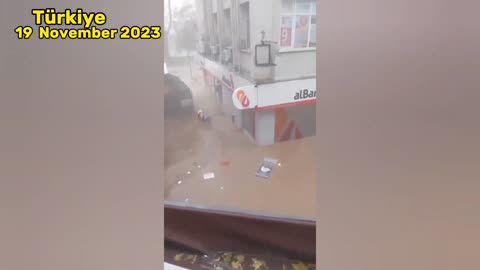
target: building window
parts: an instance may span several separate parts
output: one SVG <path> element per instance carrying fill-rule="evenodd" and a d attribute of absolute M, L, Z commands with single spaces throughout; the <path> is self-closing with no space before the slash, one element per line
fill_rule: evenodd
<path fill-rule="evenodd" d="M 218 18 L 217 13 L 213 13 L 215 14 L 212 14 L 212 31 L 211 35 L 212 37 L 211 43 L 217 45 L 219 41 L 218 36 Z"/>
<path fill-rule="evenodd" d="M 245 2 L 245 3 L 240 4 L 240 14 L 239 18 L 240 24 L 239 28 L 240 30 L 239 37 L 240 35 L 240 42 L 239 46 L 241 50 L 246 50 L 250 48 L 250 24 L 249 15 L 250 17 L 249 10 L 249 2 Z"/>
<path fill-rule="evenodd" d="M 231 9 L 229 8 L 225 9 L 224 8 L 223 15 L 224 20 L 223 35 L 223 45 L 226 46 L 231 46 L 232 44 L 232 24 L 231 19 L 232 21 L 231 14 Z"/>
<path fill-rule="evenodd" d="M 280 48 L 285 49 L 312 48 L 316 47 L 316 0 L 282 0 L 281 13 Z"/>

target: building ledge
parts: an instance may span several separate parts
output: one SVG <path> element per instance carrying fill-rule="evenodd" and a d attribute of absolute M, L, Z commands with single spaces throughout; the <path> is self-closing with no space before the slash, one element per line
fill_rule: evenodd
<path fill-rule="evenodd" d="M 292 53 L 307 52 L 316 51 L 316 50 L 315 46 L 314 48 L 287 48 L 289 49 L 283 48 L 279 49 L 279 54 Z"/>
<path fill-rule="evenodd" d="M 251 82 L 252 85 L 260 85 L 277 83 L 297 80 L 314 79 L 316 78 L 316 74 L 304 75 L 302 76 L 282 78 L 277 78 L 270 80 L 265 80 L 259 81 L 250 76 L 249 70 L 244 70 L 240 69 L 239 71 L 235 71 L 233 67 L 229 67 L 220 63 L 219 61 L 216 61 L 210 57 L 205 56 L 198 53 L 200 60 L 201 65 L 205 66 L 205 62 L 208 61 L 220 68 L 244 80 Z"/>
<path fill-rule="evenodd" d="M 256 82 L 256 86 L 257 85 L 273 84 L 276 83 L 285 82 L 297 80 L 315 79 L 316 79 L 316 75 L 308 75 L 306 76 L 301 76 L 290 78 L 285 78 L 270 80 L 268 81 Z"/>

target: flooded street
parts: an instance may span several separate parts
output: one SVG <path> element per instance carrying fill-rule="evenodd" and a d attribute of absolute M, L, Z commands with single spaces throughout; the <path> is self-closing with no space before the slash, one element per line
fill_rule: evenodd
<path fill-rule="evenodd" d="M 313 219 L 315 215 L 315 190 L 316 174 L 314 152 L 314 137 L 267 146 L 258 146 L 241 130 L 234 127 L 228 117 L 222 114 L 215 102 L 214 91 L 205 87 L 200 67 L 194 64 L 192 68 L 193 77 L 191 76 L 188 65 L 168 66 L 169 72 L 180 77 L 192 90 L 196 108 L 206 111 L 212 118 L 211 127 L 200 121 L 194 115 L 183 117 L 165 119 L 165 182 L 165 200 L 180 202 L 207 207 L 235 209 L 247 211 L 265 212 L 272 215 L 293 216 Z M 268 179 L 258 177 L 255 173 L 265 158 L 272 158 L 280 161 Z M 205 174 L 209 174 L 210 179 L 204 179 Z"/>

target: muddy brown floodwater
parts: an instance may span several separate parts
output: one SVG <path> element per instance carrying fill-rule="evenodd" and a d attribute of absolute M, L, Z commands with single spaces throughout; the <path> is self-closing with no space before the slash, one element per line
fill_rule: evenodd
<path fill-rule="evenodd" d="M 198 66 L 193 67 L 195 72 L 193 79 L 190 75 L 188 66 L 170 66 L 168 71 L 178 76 L 191 87 L 197 107 L 208 110 L 212 115 L 212 126 L 208 126 L 196 119 L 195 115 L 165 119 L 165 200 L 179 202 L 206 207 L 234 209 L 244 211 L 264 212 L 273 215 L 290 216 L 314 219 L 315 211 L 316 162 L 314 152 L 314 137 L 267 146 L 258 146 L 241 131 L 235 128 L 227 117 L 221 114 L 217 108 L 212 90 L 206 89 Z M 280 166 L 275 167 L 271 176 L 267 179 L 256 177 L 256 171 L 265 157 L 277 159 Z M 213 173 L 215 178 L 204 180 L 204 174 Z"/>

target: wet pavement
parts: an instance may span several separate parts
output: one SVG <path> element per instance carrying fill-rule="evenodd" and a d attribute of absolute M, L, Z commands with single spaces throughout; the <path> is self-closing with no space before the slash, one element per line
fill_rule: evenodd
<path fill-rule="evenodd" d="M 230 119 L 223 115 L 216 104 L 213 89 L 207 89 L 203 81 L 203 75 L 199 65 L 193 64 L 193 78 L 187 66 L 169 66 L 169 72 L 180 77 L 192 90 L 196 107 L 205 111 L 211 115 L 212 122 L 210 127 L 193 116 L 165 119 L 165 200 L 216 208 L 238 209 L 244 211 L 265 212 L 269 214 L 314 219 L 315 215 L 316 166 L 314 151 L 314 137 L 306 138 L 298 141 L 281 143 L 269 146 L 258 146 L 241 131 L 232 125 Z M 273 170 L 272 175 L 267 179 L 256 176 L 256 172 L 265 157 L 277 159 L 279 163 Z"/>

